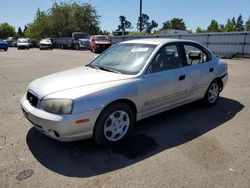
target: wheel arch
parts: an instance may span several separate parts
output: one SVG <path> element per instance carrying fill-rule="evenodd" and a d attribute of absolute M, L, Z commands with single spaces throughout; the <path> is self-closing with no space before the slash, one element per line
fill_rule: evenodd
<path fill-rule="evenodd" d="M 130 106 L 133 111 L 135 115 L 136 118 L 137 112 L 137 108 L 135 104 L 132 100 L 128 99 L 124 99 L 126 98 L 122 99 L 118 99 L 111 102 L 106 105 L 103 109 L 99 115 L 106 109 L 110 106 L 116 103 L 124 103 Z"/>
<path fill-rule="evenodd" d="M 219 83 L 220 87 L 220 93 L 223 89 L 224 85 L 222 79 L 224 77 L 215 77 L 217 78 L 213 79 L 211 83 L 210 82 L 210 86 L 213 82 L 217 81 Z"/>
<path fill-rule="evenodd" d="M 127 99 L 123 98 L 125 99 L 118 99 L 113 101 L 109 103 L 102 109 L 97 118 L 94 126 L 93 137 L 95 133 L 96 123 L 100 117 L 102 113 L 103 112 L 110 106 L 115 104 L 116 103 L 122 103 L 127 104 L 130 108 L 131 106 L 132 111 L 134 112 L 135 118 L 136 120 L 137 114 L 137 108 L 135 104 L 132 100 L 128 99 Z"/>

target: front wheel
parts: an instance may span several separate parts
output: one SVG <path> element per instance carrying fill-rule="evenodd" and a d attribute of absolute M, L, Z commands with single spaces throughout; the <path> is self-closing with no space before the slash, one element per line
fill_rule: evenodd
<path fill-rule="evenodd" d="M 96 123 L 94 131 L 94 138 L 98 144 L 99 144 L 104 147 L 112 146 L 120 143 L 125 140 L 129 133 L 135 123 L 135 115 L 133 111 L 130 106 L 124 103 L 114 103 L 106 108 L 100 115 L 97 120 Z"/>
<path fill-rule="evenodd" d="M 76 50 L 80 50 L 80 48 L 79 44 L 75 44 L 75 48 Z"/>
<path fill-rule="evenodd" d="M 3 50 L 6 51 L 9 49 L 7 48 L 5 49 Z"/>
<path fill-rule="evenodd" d="M 205 95 L 204 99 L 205 103 L 209 106 L 214 106 L 217 102 L 219 98 L 220 90 L 220 85 L 218 81 L 213 81 L 208 88 L 208 89 Z"/>

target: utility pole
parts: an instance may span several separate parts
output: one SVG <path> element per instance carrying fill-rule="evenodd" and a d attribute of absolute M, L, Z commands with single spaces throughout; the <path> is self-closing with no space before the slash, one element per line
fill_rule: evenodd
<path fill-rule="evenodd" d="M 142 0 L 140 0 L 140 18 L 139 16 L 140 24 L 140 32 L 142 32 Z"/>

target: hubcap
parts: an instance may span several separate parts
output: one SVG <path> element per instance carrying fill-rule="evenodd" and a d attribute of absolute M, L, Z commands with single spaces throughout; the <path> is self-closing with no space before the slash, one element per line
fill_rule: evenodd
<path fill-rule="evenodd" d="M 110 141 L 117 141 L 123 138 L 127 132 L 129 127 L 130 121 L 128 114 L 124 111 L 116 111 L 109 115 L 105 123 L 104 128 L 104 134 L 107 140 L 108 139 Z"/>
<path fill-rule="evenodd" d="M 214 103 L 218 97 L 219 93 L 219 88 L 218 84 L 214 83 L 210 86 L 208 94 L 208 99 L 210 103 Z"/>

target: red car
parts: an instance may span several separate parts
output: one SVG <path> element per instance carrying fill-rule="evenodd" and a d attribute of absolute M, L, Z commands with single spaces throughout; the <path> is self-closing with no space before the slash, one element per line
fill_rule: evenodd
<path fill-rule="evenodd" d="M 107 35 L 94 35 L 90 37 L 90 45 L 89 47 L 92 52 L 96 53 L 100 53 L 107 49 L 108 48 L 112 45 L 111 38 Z"/>

